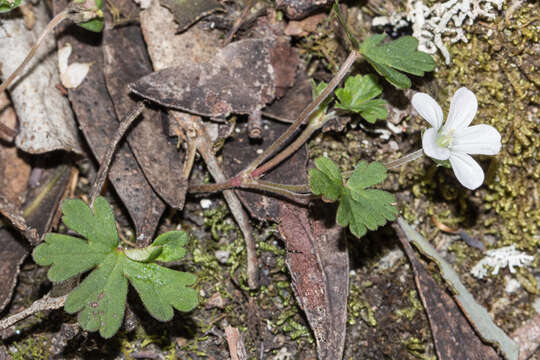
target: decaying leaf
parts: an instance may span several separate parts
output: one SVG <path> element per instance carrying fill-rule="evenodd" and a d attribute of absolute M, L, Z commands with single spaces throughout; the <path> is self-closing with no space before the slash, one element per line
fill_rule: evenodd
<path fill-rule="evenodd" d="M 167 107 L 210 117 L 227 117 L 230 113 L 247 114 L 252 114 L 275 97 L 274 72 L 271 61 L 271 51 L 275 41 L 267 39 L 247 39 L 232 43 L 219 51 L 211 61 L 201 64 L 187 62 L 179 66 L 165 69 L 144 77 L 130 85 L 131 90 L 137 94 Z"/>
<path fill-rule="evenodd" d="M 177 32 L 182 32 L 202 18 L 216 11 L 221 10 L 221 6 L 219 2 L 215 0 L 160 0 L 160 4 L 168 8 L 174 15 L 175 20 L 178 25 Z"/>
<path fill-rule="evenodd" d="M 141 119 L 131 127 L 127 136 L 128 143 L 146 177 L 156 193 L 173 208 L 182 209 L 184 202 L 187 182 L 182 173 L 182 154 L 177 150 L 175 142 L 170 141 L 164 125 L 166 114 L 161 111 L 148 108 L 143 113 Z M 105 65 L 104 70 L 108 90 L 115 107 L 119 120 L 127 114 L 135 107 L 136 102 L 128 93 L 127 85 L 143 76 L 152 72 L 152 66 L 148 57 L 139 26 L 135 24 L 112 28 L 112 22 L 109 18 L 103 37 L 104 44 L 103 48 Z M 130 0 L 120 0 L 116 4 L 126 11 L 132 13 L 136 11 L 136 5 Z"/>
<path fill-rule="evenodd" d="M 349 282 L 349 268 L 348 255 L 344 230 L 337 226 L 333 220 L 335 209 L 333 205 L 317 203 L 311 213 L 307 208 L 284 202 L 280 202 L 279 213 L 281 219 L 279 229 L 286 242 L 287 254 L 286 263 L 292 278 L 292 284 L 296 298 L 300 306 L 305 313 L 316 339 L 318 359 L 342 359 L 344 348 L 347 312 L 347 301 Z M 329 219 L 326 214 L 332 214 Z"/>
<path fill-rule="evenodd" d="M 219 48 L 219 32 L 206 31 L 197 25 L 192 27 L 187 31 L 177 35 L 172 13 L 165 8 L 161 6 L 156 2 L 153 2 L 150 7 L 140 13 L 141 28 L 153 66 L 155 71 L 174 66 L 179 66 L 187 62 L 200 63 L 206 62 L 213 58 Z"/>
<path fill-rule="evenodd" d="M 73 27 L 69 28 L 65 25 L 61 24 L 57 30 L 60 35 L 59 46 L 63 46 L 66 42 L 70 42 L 73 48 L 73 55 L 77 61 L 94 62 L 93 70 L 88 75 L 84 82 L 76 89 L 69 90 L 69 97 L 83 133 L 96 159 L 101 160 L 108 146 L 110 137 L 115 133 L 118 123 L 114 115 L 115 111 L 106 87 L 103 72 L 103 55 L 100 47 L 94 46 L 99 40 L 101 35 L 85 32 L 85 43 L 79 41 L 77 31 L 85 31 Z M 147 241 L 151 239 L 160 218 L 166 206 L 155 193 L 147 181 L 127 143 L 123 143 L 117 150 L 108 177 L 129 213 L 134 224 L 138 239 L 142 241 Z M 59 12 L 67 5 L 66 1 L 53 2 L 55 13 Z"/>
<path fill-rule="evenodd" d="M 59 77 L 55 52 L 55 42 L 53 36 L 48 36 L 44 41 L 20 78 L 8 88 L 15 109 L 19 119 L 19 130 L 16 140 L 17 147 L 29 153 L 42 153 L 60 149 L 69 151 L 82 152 L 79 142 L 77 128 L 69 102 L 58 90 L 56 86 L 59 82 Z M 2 19 L 3 30 L 10 36 L 3 36 L 0 42 L 0 63 L 2 63 L 2 72 L 5 76 L 12 73 L 22 62 L 37 38 L 42 32 L 50 19 L 44 2 L 40 2 L 34 9 L 36 20 L 34 28 L 30 31 L 26 29 L 22 16 L 12 16 Z"/>
<path fill-rule="evenodd" d="M 500 358 L 493 348 L 483 343 L 457 305 L 444 288 L 437 284 L 418 259 L 407 238 L 401 229 L 396 226 L 396 231 L 414 271 L 417 289 L 427 314 L 429 321 L 438 358 L 442 360 L 460 359 L 466 353 L 468 360 L 496 360 Z"/>

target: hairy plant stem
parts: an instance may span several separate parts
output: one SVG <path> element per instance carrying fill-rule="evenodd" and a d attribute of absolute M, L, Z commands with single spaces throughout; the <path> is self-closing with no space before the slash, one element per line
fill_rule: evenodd
<path fill-rule="evenodd" d="M 261 164 L 281 147 L 295 132 L 299 127 L 307 121 L 313 112 L 317 110 L 319 106 L 333 91 L 339 84 L 354 63 L 360 55 L 357 51 L 353 50 L 349 55 L 333 79 L 329 83 L 319 96 L 302 111 L 296 121 L 276 140 L 245 169 L 242 173 L 252 174 L 257 168 Z M 264 169 L 268 170 L 278 164 L 272 160 L 270 165 L 266 165 Z M 257 173 L 261 174 L 265 172 L 257 171 Z M 295 151 L 291 151 L 289 155 L 293 153 Z M 287 147 L 284 152 L 288 150 Z"/>
<path fill-rule="evenodd" d="M 387 169 L 395 169 L 407 163 L 415 160 L 424 156 L 423 148 L 418 150 L 411 153 L 407 154 L 400 158 L 392 161 L 387 162 L 384 164 Z"/>
<path fill-rule="evenodd" d="M 327 116 L 322 113 L 315 116 L 311 116 L 319 107 L 324 100 L 328 97 L 344 78 L 360 54 L 353 49 L 337 73 L 324 90 L 303 110 L 294 123 L 260 155 L 254 160 L 243 170 L 235 176 L 221 183 L 209 184 L 202 184 L 190 186 L 189 192 L 214 192 L 237 188 L 248 188 L 271 192 L 283 196 L 295 198 L 305 196 L 304 192 L 309 192 L 309 187 L 301 185 L 287 185 L 279 184 L 257 180 L 261 177 L 269 170 L 276 166 L 295 152 L 310 138 L 313 133 L 321 127 L 335 115 Z M 301 126 L 309 119 L 308 125 L 297 138 L 280 152 L 261 166 L 260 165 L 283 146 L 297 130 Z"/>
<path fill-rule="evenodd" d="M 23 70 L 35 54 L 37 50 L 47 35 L 59 24 L 64 20 L 69 17 L 70 8 L 68 7 L 58 14 L 49 22 L 47 26 L 29 52 L 22 63 L 17 68 L 0 86 L 0 93 L 4 91 Z"/>

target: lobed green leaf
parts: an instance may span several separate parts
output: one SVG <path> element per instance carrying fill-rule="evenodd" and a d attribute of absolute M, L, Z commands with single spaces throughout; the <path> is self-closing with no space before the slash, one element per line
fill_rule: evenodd
<path fill-rule="evenodd" d="M 435 67 L 435 62 L 429 54 L 417 50 L 418 44 L 418 40 L 411 36 L 405 36 L 382 44 L 386 34 L 376 34 L 367 38 L 361 45 L 359 50 L 379 74 L 396 87 L 402 89 L 408 88 L 412 85 L 410 79 L 400 71 L 418 76 L 423 76 L 425 72 L 433 71 Z"/>
<path fill-rule="evenodd" d="M 160 235 L 149 247 L 124 250 L 118 247 L 118 238 L 112 209 L 103 197 L 95 201 L 93 212 L 82 200 L 65 200 L 62 207 L 64 223 L 88 240 L 61 234 L 47 234 L 44 242 L 34 249 L 33 256 L 36 263 L 45 266 L 52 265 L 47 275 L 51 281 L 62 281 L 81 273 L 94 269 L 68 296 L 64 308 L 69 313 L 79 312 L 78 319 L 82 328 L 88 331 L 99 331 L 102 337 L 109 338 L 113 336 L 122 324 L 127 296 L 128 279 L 136 289 L 150 314 L 160 321 L 167 321 L 173 317 L 173 308 L 182 311 L 189 311 L 198 304 L 197 292 L 188 286 L 193 285 L 196 279 L 195 275 L 166 268 L 151 262 L 155 260 L 164 261 L 173 261 L 184 257 L 186 252 L 184 248 L 188 241 L 187 233 L 180 231 L 173 231 Z"/>
<path fill-rule="evenodd" d="M 347 79 L 344 87 L 337 89 L 335 93 L 338 100 L 337 108 L 358 113 L 369 122 L 373 123 L 378 119 L 385 119 L 388 115 L 386 107 L 386 101 L 379 99 L 373 99 L 382 93 L 382 87 L 377 83 L 377 79 L 374 75 L 370 74 L 365 76 L 360 75 L 352 76 Z"/>
<path fill-rule="evenodd" d="M 367 188 L 380 183 L 386 179 L 386 169 L 383 164 L 376 162 L 369 164 L 363 160 L 358 164 L 346 184 L 343 185 L 341 174 L 337 165 L 327 158 L 319 158 L 315 160 L 316 168 L 310 170 L 310 187 L 313 193 L 327 199 L 334 201 L 339 199 L 339 204 L 336 216 L 336 222 L 343 227 L 349 226 L 351 233 L 357 237 L 361 237 L 369 230 L 374 230 L 378 227 L 383 225 L 389 220 L 395 220 L 397 213 L 397 208 L 392 204 L 396 201 L 393 195 L 385 191 Z"/>

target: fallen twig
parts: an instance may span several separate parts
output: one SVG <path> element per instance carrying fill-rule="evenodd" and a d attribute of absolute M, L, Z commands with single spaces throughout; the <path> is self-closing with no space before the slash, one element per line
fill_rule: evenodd
<path fill-rule="evenodd" d="M 43 297 L 35 302 L 29 307 L 18 313 L 12 315 L 0 321 L 0 332 L 10 327 L 16 323 L 36 313 L 41 311 L 58 309 L 64 306 L 65 300 L 66 302 L 67 295 L 59 297 L 50 297 L 48 293 Z"/>
<path fill-rule="evenodd" d="M 121 121 L 101 161 L 100 167 L 95 180 L 92 186 L 89 197 L 89 203 L 92 208 L 93 204 L 97 196 L 100 192 L 103 186 L 115 151 L 118 144 L 134 120 L 140 115 L 144 108 L 144 102 L 139 102 L 135 108 Z"/>
<path fill-rule="evenodd" d="M 202 122 L 199 117 L 183 116 L 179 112 L 172 111 L 170 112 L 184 132 L 190 145 L 194 145 L 203 158 L 211 175 L 213 176 L 216 182 L 224 182 L 226 178 L 217 161 L 212 146 L 212 142 L 208 135 Z M 231 211 L 242 232 L 246 244 L 247 258 L 247 271 L 248 285 L 252 288 L 258 288 L 258 262 L 256 254 L 256 247 L 252 232 L 252 228 L 249 222 L 248 216 L 244 210 L 240 201 L 233 190 L 224 190 L 223 194 Z"/>
<path fill-rule="evenodd" d="M 228 325 L 225 329 L 225 332 L 229 349 L 231 360 L 247 360 L 248 358 L 242 338 L 238 329 Z"/>

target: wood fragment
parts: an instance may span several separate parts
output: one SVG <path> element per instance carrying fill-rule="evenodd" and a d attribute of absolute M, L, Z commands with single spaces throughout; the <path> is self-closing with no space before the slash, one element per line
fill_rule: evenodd
<path fill-rule="evenodd" d="M 226 337 L 229 348 L 229 352 L 232 360 L 247 360 L 248 358 L 244 343 L 243 342 L 242 337 L 238 329 L 231 326 L 226 326 L 225 331 Z"/>

